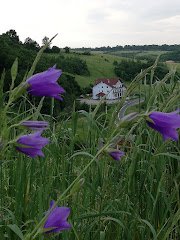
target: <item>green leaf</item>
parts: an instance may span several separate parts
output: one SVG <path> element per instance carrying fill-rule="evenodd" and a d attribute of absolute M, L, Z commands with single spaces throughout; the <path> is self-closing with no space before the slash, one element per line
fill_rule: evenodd
<path fill-rule="evenodd" d="M 140 219 L 140 221 L 146 224 L 150 229 L 153 235 L 153 240 L 157 240 L 157 236 L 156 232 L 154 228 L 150 223 L 150 222 L 144 219 Z"/>
<path fill-rule="evenodd" d="M 100 240 L 105 240 L 105 231 L 100 231 Z"/>
<path fill-rule="evenodd" d="M 156 154 L 155 157 L 160 156 L 165 156 L 176 159 L 176 160 L 180 160 L 180 156 L 169 153 L 158 153 L 160 154 Z"/>
<path fill-rule="evenodd" d="M 18 226 L 14 224 L 9 224 L 11 225 L 7 225 L 21 240 L 24 240 L 24 236 L 22 232 Z"/>
<path fill-rule="evenodd" d="M 70 195 L 75 194 L 73 193 L 79 192 L 79 191 L 82 187 L 84 183 L 85 179 L 84 181 L 84 178 L 82 178 L 76 182 L 70 191 Z"/>
<path fill-rule="evenodd" d="M 11 91 L 14 87 L 14 82 L 17 76 L 18 68 L 18 58 L 16 58 L 11 68 L 11 75 L 12 81 L 10 89 Z"/>
<path fill-rule="evenodd" d="M 1 75 L 0 84 L 0 110 L 3 106 L 3 90 L 5 75 L 5 69 L 4 69 Z"/>

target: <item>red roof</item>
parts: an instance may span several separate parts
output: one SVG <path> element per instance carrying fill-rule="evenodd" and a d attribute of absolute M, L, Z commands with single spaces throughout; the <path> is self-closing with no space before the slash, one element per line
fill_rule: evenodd
<path fill-rule="evenodd" d="M 102 97 L 106 94 L 102 92 L 99 93 L 95 96 L 102 96 Z"/>
<path fill-rule="evenodd" d="M 96 79 L 95 84 L 96 85 L 100 83 L 101 82 L 102 82 L 112 87 L 114 86 L 112 85 L 116 85 L 116 83 L 121 79 L 116 78 L 112 78 L 108 79 L 103 78 L 101 79 Z"/>

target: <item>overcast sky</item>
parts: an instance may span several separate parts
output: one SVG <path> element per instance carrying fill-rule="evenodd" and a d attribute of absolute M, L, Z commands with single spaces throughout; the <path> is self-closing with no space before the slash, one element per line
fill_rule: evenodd
<path fill-rule="evenodd" d="M 57 33 L 59 35 L 54 39 L 53 44 L 62 47 L 68 46 L 73 47 L 80 47 L 111 46 L 131 44 L 174 44 L 180 44 L 180 0 L 4 0 L 1 2 L 0 25 L 0 34 L 10 29 L 15 29 L 19 36 L 21 41 L 24 41 L 26 37 L 30 37 L 34 40 L 41 44 L 44 36 L 51 37 Z"/>

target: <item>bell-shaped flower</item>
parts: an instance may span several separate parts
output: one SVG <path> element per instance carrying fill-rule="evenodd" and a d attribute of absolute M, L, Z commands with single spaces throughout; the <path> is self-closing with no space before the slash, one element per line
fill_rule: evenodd
<path fill-rule="evenodd" d="M 31 134 L 21 136 L 17 141 L 18 145 L 16 148 L 19 151 L 32 158 L 36 157 L 37 156 L 44 157 L 44 155 L 41 149 L 49 143 L 49 139 L 45 138 L 41 136 L 41 131 L 39 131 Z"/>
<path fill-rule="evenodd" d="M 21 124 L 21 125 L 26 127 L 32 130 L 40 130 L 38 131 L 45 130 L 48 126 L 48 122 L 44 121 L 23 121 Z"/>
<path fill-rule="evenodd" d="M 109 155 L 115 160 L 117 161 L 121 160 L 121 158 L 126 154 L 124 152 L 119 150 L 113 149 L 109 150 L 108 151 Z"/>
<path fill-rule="evenodd" d="M 44 96 L 51 97 L 55 98 L 59 100 L 63 100 L 61 96 L 61 94 L 65 93 L 65 91 L 57 82 L 58 79 L 62 73 L 62 71 L 58 69 L 55 68 L 55 66 L 51 68 L 50 68 L 46 71 L 39 73 L 36 74 L 32 76 L 28 79 L 25 81 L 28 83 L 28 87 L 27 89 L 28 93 L 34 96 Z"/>
<path fill-rule="evenodd" d="M 50 207 L 49 211 L 51 211 L 46 220 L 43 228 L 45 233 L 55 233 L 60 232 L 64 230 L 67 230 L 71 228 L 71 226 L 68 222 L 67 219 L 70 213 L 70 208 L 64 207 L 53 207 L 55 208 L 51 210 L 55 202 L 51 200 Z"/>
<path fill-rule="evenodd" d="M 178 111 L 168 113 L 158 112 L 151 112 L 148 117 L 150 118 L 148 119 L 147 120 L 147 124 L 152 128 L 160 133 L 161 133 L 162 137 L 163 137 L 164 141 L 170 139 L 175 140 L 173 141 L 178 141 L 178 134 L 177 129 L 180 128 L 180 117 L 179 110 L 176 110 Z"/>

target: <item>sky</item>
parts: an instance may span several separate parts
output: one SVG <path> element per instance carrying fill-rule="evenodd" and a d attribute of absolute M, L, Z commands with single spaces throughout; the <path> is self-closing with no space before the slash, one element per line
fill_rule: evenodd
<path fill-rule="evenodd" d="M 3 0 L 1 3 L 0 26 L 0 34 L 12 29 L 16 31 L 23 43 L 26 37 L 30 37 L 41 45 L 44 36 L 51 38 L 57 33 L 59 34 L 53 41 L 53 45 L 60 47 L 68 46 L 72 48 L 81 47 L 91 47 L 110 46 L 123 45 L 166 44 L 180 44 L 180 0 Z"/>

